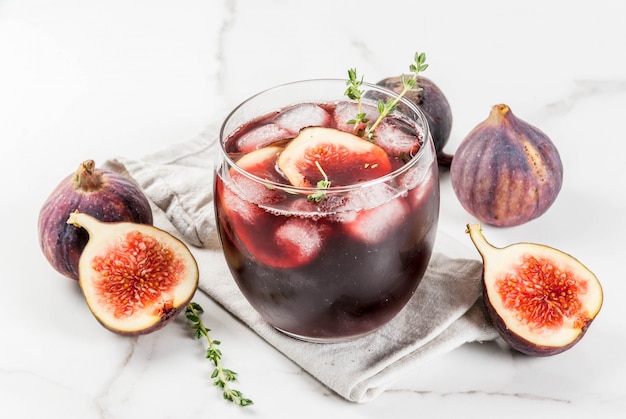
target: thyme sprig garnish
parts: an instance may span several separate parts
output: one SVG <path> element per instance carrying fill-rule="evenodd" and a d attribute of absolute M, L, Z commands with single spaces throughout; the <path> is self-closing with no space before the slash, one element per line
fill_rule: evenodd
<path fill-rule="evenodd" d="M 369 122 L 366 113 L 363 112 L 361 99 L 363 92 L 360 88 L 363 82 L 363 77 L 359 80 L 357 77 L 357 69 L 348 69 L 348 75 L 347 88 L 344 95 L 353 100 L 357 100 L 357 114 L 355 118 L 347 121 L 347 124 L 353 124 L 355 133 L 358 130 L 360 125 Z M 359 135 L 363 135 L 365 133 L 360 131 Z"/>
<path fill-rule="evenodd" d="M 317 182 L 317 189 L 326 189 L 330 188 L 331 184 L 326 173 L 325 172 L 318 161 L 316 159 L 315 164 L 322 175 L 323 179 Z M 327 194 L 323 191 L 320 191 L 315 193 L 307 195 L 307 199 L 318 203 L 325 199 Z"/>
<path fill-rule="evenodd" d="M 204 311 L 200 305 L 194 302 L 190 302 L 185 309 L 185 316 L 191 323 L 190 327 L 194 330 L 194 334 L 197 339 L 206 338 L 208 345 L 206 356 L 207 359 L 211 360 L 215 367 L 211 377 L 214 385 L 222 390 L 224 399 L 240 406 L 245 406 L 252 405 L 253 401 L 244 397 L 242 393 L 238 390 L 230 388 L 229 384 L 237 380 L 237 373 L 229 369 L 224 368 L 221 361 L 222 355 L 221 350 L 217 348 L 221 341 L 211 339 L 209 332 L 211 330 L 205 327 L 200 316 Z"/>
<path fill-rule="evenodd" d="M 363 132 L 358 134 L 369 140 L 374 140 L 374 131 L 383 119 L 395 110 L 399 101 L 404 95 L 410 91 L 416 92 L 422 90 L 421 88 L 416 86 L 418 75 L 428 68 L 425 53 L 416 52 L 414 56 L 414 62 L 408 67 L 412 73 L 411 77 L 407 77 L 403 74 L 401 78 L 403 89 L 396 97 L 387 99 L 387 101 L 379 100 L 377 104 L 379 115 L 378 119 L 371 125 L 366 124 Z M 347 122 L 355 125 L 354 131 L 357 131 L 360 124 L 369 122 L 363 111 L 362 106 L 362 96 L 364 92 L 360 89 L 363 82 L 363 76 L 359 81 L 357 74 L 356 69 L 349 69 L 348 74 L 349 79 L 346 83 L 348 87 L 344 95 L 353 100 L 357 100 L 358 106 L 356 118 Z"/>

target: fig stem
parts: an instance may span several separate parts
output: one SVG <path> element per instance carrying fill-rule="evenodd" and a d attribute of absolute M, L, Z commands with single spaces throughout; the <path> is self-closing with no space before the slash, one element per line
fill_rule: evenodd
<path fill-rule="evenodd" d="M 451 166 L 453 158 L 453 154 L 449 154 L 442 151 L 437 154 L 437 158 L 439 166 L 449 169 Z"/>
<path fill-rule="evenodd" d="M 484 236 L 482 232 L 482 226 L 478 223 L 473 224 L 467 224 L 466 233 L 468 233 L 471 239 L 478 251 L 481 255 L 484 260 L 489 253 L 490 253 L 498 249 L 489 243 Z"/>
<path fill-rule="evenodd" d="M 108 230 L 103 230 L 103 222 L 89 214 L 76 210 L 70 214 L 68 218 L 67 223 L 79 228 L 83 228 L 91 236 L 97 232 L 104 232 Z"/>
<path fill-rule="evenodd" d="M 79 228 L 83 228 L 89 232 L 92 230 L 99 221 L 93 217 L 87 214 L 79 212 L 80 211 L 76 210 L 69 215 L 67 222 L 67 224 L 71 224 Z"/>
<path fill-rule="evenodd" d="M 86 160 L 80 164 L 73 177 L 73 185 L 76 190 L 81 190 L 85 192 L 91 192 L 99 190 L 102 186 L 102 181 L 101 172 L 96 170 L 94 160 Z"/>

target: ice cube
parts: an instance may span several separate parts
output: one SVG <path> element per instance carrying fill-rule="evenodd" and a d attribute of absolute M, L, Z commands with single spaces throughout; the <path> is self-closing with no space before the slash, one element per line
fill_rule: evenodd
<path fill-rule="evenodd" d="M 420 161 L 416 162 L 413 166 L 398 176 L 398 187 L 407 190 L 412 189 L 422 183 L 426 182 L 428 178 L 433 176 L 433 158 L 435 158 L 427 153 L 420 157 Z"/>
<path fill-rule="evenodd" d="M 425 176 L 421 180 L 418 184 L 417 184 L 410 190 L 408 194 L 409 198 L 408 201 L 412 208 L 416 208 L 422 205 L 427 196 L 431 194 L 433 188 L 438 186 L 437 184 L 435 187 L 434 179 L 434 175 L 432 171 L 427 171 Z"/>
<path fill-rule="evenodd" d="M 236 144 L 239 151 L 245 153 L 267 146 L 277 141 L 292 137 L 291 133 L 279 125 L 270 123 L 265 125 L 260 126 L 249 131 L 237 139 Z"/>
<path fill-rule="evenodd" d="M 435 153 L 432 144 L 424 147 L 418 161 L 411 167 L 403 173 L 398 176 L 397 181 L 397 188 L 409 191 L 409 202 L 412 208 L 420 206 L 425 196 L 429 194 L 433 187 L 438 187 L 437 169 Z"/>
<path fill-rule="evenodd" d="M 382 206 L 391 201 L 398 195 L 397 191 L 386 183 L 379 183 L 336 196 L 330 196 L 320 203 L 320 207 L 329 212 L 334 214 L 333 219 L 340 222 L 349 224 L 356 220 L 360 213 L 378 207 Z"/>
<path fill-rule="evenodd" d="M 274 121 L 278 125 L 293 134 L 297 134 L 302 128 L 313 126 L 318 126 L 327 127 L 332 121 L 330 114 L 323 108 L 317 104 L 309 103 L 303 103 L 290 108 L 279 114 Z"/>
<path fill-rule="evenodd" d="M 286 212 L 289 215 L 303 217 L 308 218 L 313 220 L 317 220 L 326 216 L 327 215 L 322 209 L 318 203 L 313 200 L 309 199 L 307 196 L 301 195 L 302 196 L 293 200 L 287 205 Z"/>
<path fill-rule="evenodd" d="M 370 209 L 357 212 L 354 220 L 342 223 L 346 232 L 351 236 L 363 242 L 372 244 L 379 243 L 387 238 L 391 234 L 400 228 L 409 214 L 409 210 L 407 205 L 402 197 L 398 197 L 382 205 Z"/>
<path fill-rule="evenodd" d="M 360 129 L 364 129 L 366 124 L 370 125 L 373 124 L 379 115 L 377 109 L 371 106 L 365 105 L 363 106 L 362 110 L 366 115 L 368 122 L 365 124 L 359 124 L 356 130 L 354 124 L 349 124 L 348 121 L 353 120 L 357 117 L 358 111 L 358 107 L 357 103 L 351 102 L 341 102 L 337 104 L 334 113 L 334 119 L 337 129 L 349 132 L 355 132 Z"/>
<path fill-rule="evenodd" d="M 310 219 L 297 217 L 289 218 L 275 230 L 274 239 L 274 243 L 278 248 L 276 252 L 276 257 L 272 264 L 284 268 L 291 268 L 303 265 L 312 261 L 319 253 L 323 249 L 324 235 L 324 227 Z"/>
<path fill-rule="evenodd" d="M 384 118 L 375 130 L 375 143 L 385 150 L 389 156 L 414 156 L 420 148 L 421 140 L 416 131 L 397 119 L 393 118 Z"/>
<path fill-rule="evenodd" d="M 238 220 L 246 224 L 253 225 L 258 222 L 265 211 L 264 211 L 256 205 L 244 199 L 228 187 L 222 186 L 221 190 L 222 192 L 222 202 L 224 207 L 228 214 L 228 217 L 231 218 L 231 222 L 235 223 Z"/>
<path fill-rule="evenodd" d="M 285 200 L 286 196 L 284 191 L 274 188 L 268 183 L 264 183 L 258 180 L 251 179 L 241 174 L 232 174 L 232 182 L 236 188 L 239 195 L 246 200 L 261 205 L 273 205 L 281 202 Z"/>
<path fill-rule="evenodd" d="M 282 178 L 276 170 L 275 165 L 276 156 L 280 151 L 281 147 L 268 146 L 248 153 L 236 161 L 236 167 L 232 167 L 229 171 L 230 181 L 232 182 L 234 190 L 245 199 L 258 204 L 270 204 L 279 202 L 285 198 L 285 193 L 275 187 L 272 183 L 282 183 Z M 236 169 L 243 169 L 246 174 Z M 249 176 L 253 174 L 256 178 Z"/>
<path fill-rule="evenodd" d="M 359 211 L 368 209 L 383 205 L 394 198 L 398 193 L 395 189 L 386 183 L 379 183 L 377 184 L 369 185 L 346 194 L 345 198 L 341 202 L 342 207 L 340 209 L 347 212 L 352 211 Z"/>
<path fill-rule="evenodd" d="M 269 211 L 258 205 L 245 199 L 236 192 L 225 186 L 220 182 L 217 187 L 224 212 L 220 221 L 226 225 L 230 225 L 229 231 L 237 238 L 252 258 L 266 265 L 281 268 L 293 268 L 310 262 L 317 256 L 323 247 L 323 242 L 330 232 L 328 225 L 311 219 L 297 216 L 287 216 Z M 243 184 L 240 176 L 238 188 Z M 251 193 L 251 189 L 244 192 Z"/>

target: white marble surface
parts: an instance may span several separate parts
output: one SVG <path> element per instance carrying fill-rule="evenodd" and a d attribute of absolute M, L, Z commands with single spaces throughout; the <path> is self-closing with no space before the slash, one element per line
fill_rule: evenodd
<path fill-rule="evenodd" d="M 398 2 L 318 0 L 314 2 L 218 0 L 61 1 L 1 0 L 0 5 L 0 154 L 4 160 L 0 175 L 2 235 L 0 257 L 1 296 L 0 319 L 0 418 L 57 418 L 313 417 L 317 415 L 348 418 L 405 417 L 622 417 L 626 411 L 626 333 L 623 320 L 626 316 L 624 268 L 626 221 L 625 178 L 623 171 L 626 98 L 626 3 L 622 1 L 479 1 Z M 485 228 L 495 245 L 525 240 L 545 243 L 572 253 L 596 272 L 604 286 L 606 303 L 585 338 L 572 350 L 551 358 L 530 358 L 514 354 L 495 343 L 465 346 L 411 372 L 371 403 L 351 404 L 336 396 L 202 294 L 195 299 L 207 309 L 205 319 L 222 345 L 225 363 L 240 374 L 239 388 L 256 403 L 242 410 L 223 401 L 209 382 L 210 369 L 201 343 L 190 338 L 181 318 L 158 333 L 138 338 L 121 338 L 101 328 L 88 312 L 75 283 L 58 275 L 46 263 L 37 244 L 36 221 L 40 206 L 54 185 L 87 157 L 100 161 L 116 156 L 140 157 L 145 153 L 191 137 L 244 98 L 264 88 L 301 78 L 342 77 L 354 66 L 371 82 L 405 71 L 415 50 L 426 51 L 430 65 L 426 74 L 444 90 L 454 110 L 454 126 L 448 149 L 450 153 L 495 103 L 508 103 L 516 114 L 547 132 L 560 149 L 566 178 L 558 200 L 544 216 L 525 225 L 507 229 Z M 463 225 L 474 220 L 459 206 L 446 175 L 442 176 L 441 229 L 468 243 Z"/>

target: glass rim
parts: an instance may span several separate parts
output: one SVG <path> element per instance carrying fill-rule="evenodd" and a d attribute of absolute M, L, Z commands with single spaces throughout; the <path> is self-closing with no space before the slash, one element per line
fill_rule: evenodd
<path fill-rule="evenodd" d="M 412 168 L 422 160 L 431 137 L 427 119 L 423 111 L 405 97 L 401 97 L 399 101 L 417 115 L 422 123 L 423 142 L 417 152 L 407 163 L 383 176 L 373 179 L 349 185 L 332 186 L 328 188 L 319 188 L 315 186 L 304 187 L 292 185 L 287 183 L 275 182 L 255 175 L 242 168 L 229 156 L 224 147 L 224 139 L 229 136 L 232 132 L 225 135 L 226 124 L 237 111 L 256 98 L 268 92 L 304 83 L 327 82 L 340 82 L 345 85 L 348 81 L 347 79 L 333 78 L 318 78 L 293 81 L 274 86 L 260 91 L 244 100 L 229 112 L 219 130 L 219 152 L 230 168 L 234 168 L 237 172 L 251 180 L 271 188 L 295 194 L 312 194 L 322 192 L 329 194 L 342 193 L 362 189 L 386 182 L 399 176 Z M 399 94 L 385 87 L 363 81 L 361 85 L 371 90 L 376 90 L 398 99 Z M 391 115 L 398 113 L 406 116 L 406 112 L 400 112 L 397 108 Z M 300 103 L 309 103 L 305 101 L 296 102 L 285 105 L 290 106 Z M 357 102 L 344 96 L 346 102 Z M 340 100 L 329 100 L 328 103 L 335 103 Z M 370 99 L 362 98 L 370 103 L 374 101 Z M 410 121 L 416 119 L 409 116 Z M 277 107 L 276 111 L 283 108 Z M 264 115 L 256 115 L 260 117 Z"/>

